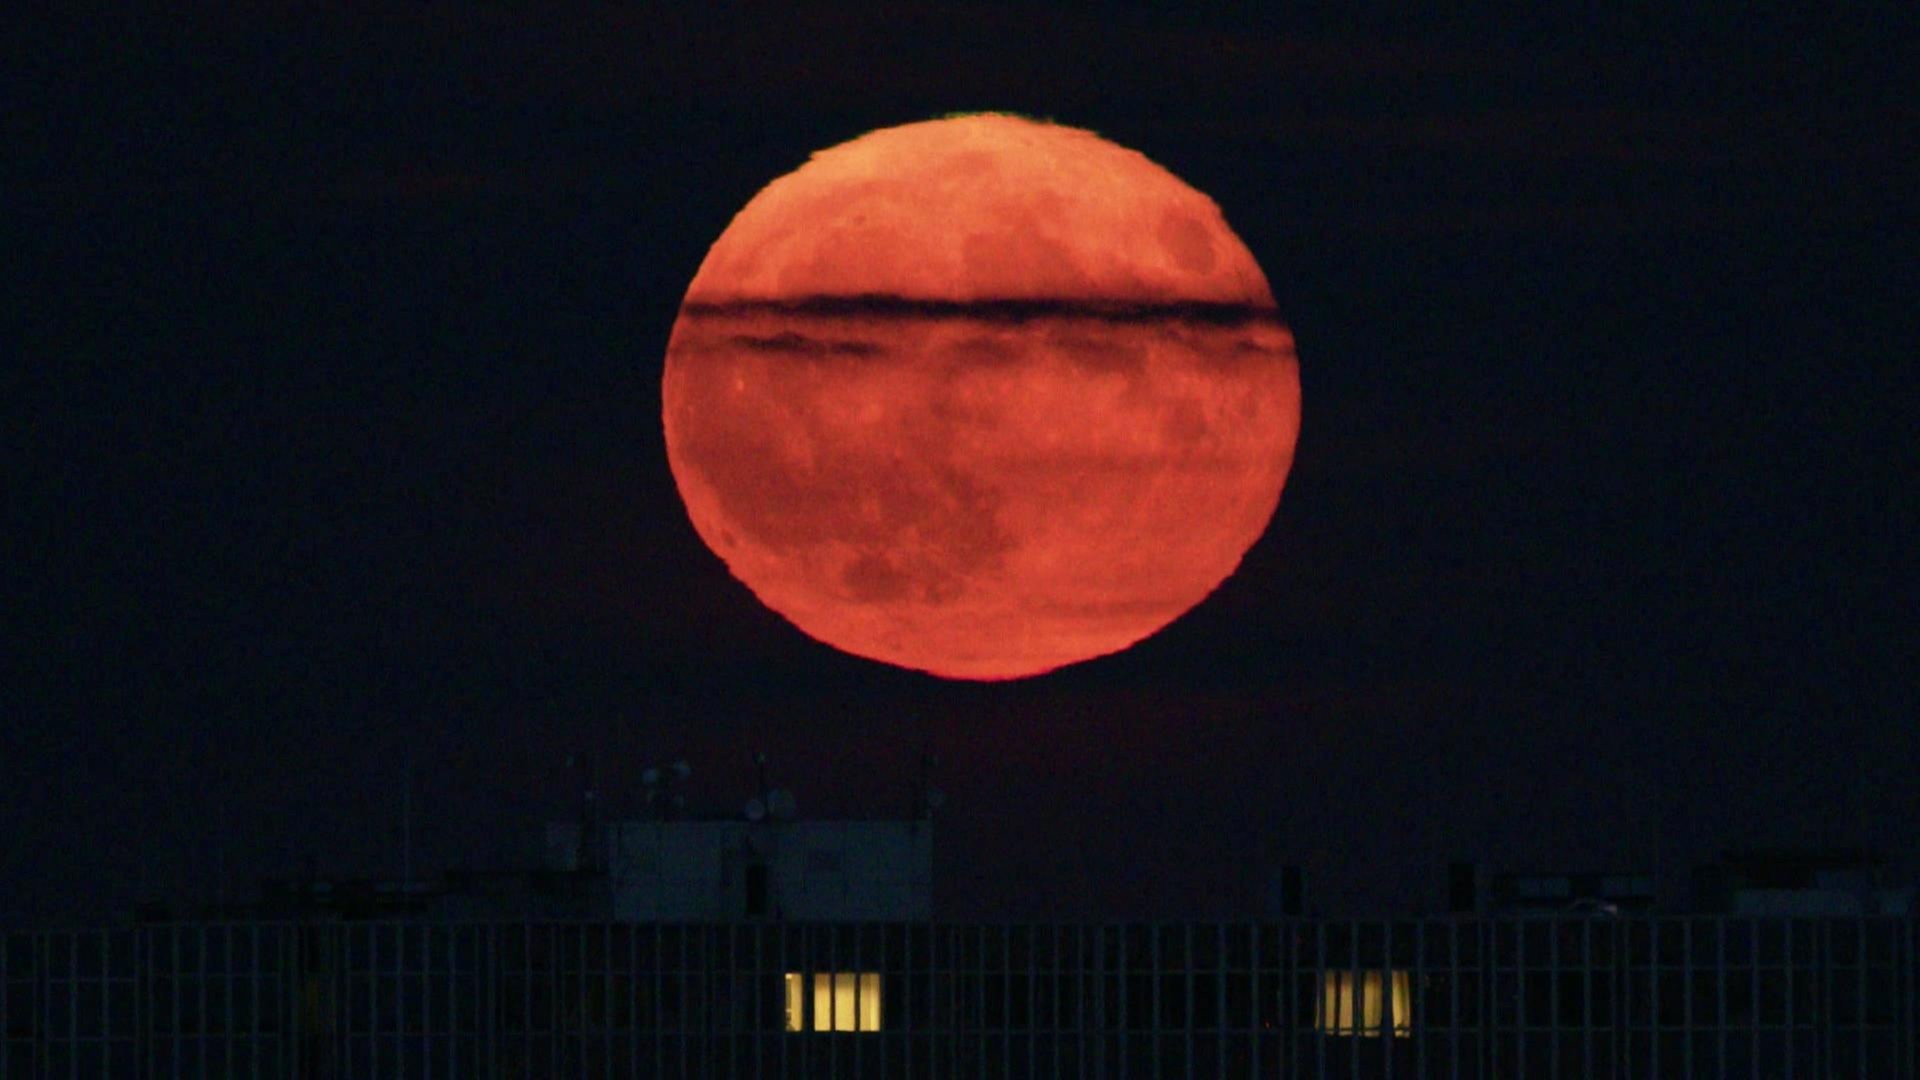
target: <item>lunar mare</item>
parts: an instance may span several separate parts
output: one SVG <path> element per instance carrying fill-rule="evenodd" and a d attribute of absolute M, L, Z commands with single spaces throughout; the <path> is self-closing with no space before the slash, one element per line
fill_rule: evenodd
<path fill-rule="evenodd" d="M 859 656 L 959 679 L 1014 679 L 1123 649 L 1178 618 L 1229 576 L 1275 512 L 1299 428 L 1299 382 L 1291 335 L 1273 311 L 1264 276 L 1209 200 L 1144 158 L 1084 132 L 1005 117 L 968 117 L 884 130 L 823 153 L 755 198 L 716 243 L 691 285 L 668 345 L 662 410 L 670 466 L 697 533 L 762 601 L 812 637 Z"/>

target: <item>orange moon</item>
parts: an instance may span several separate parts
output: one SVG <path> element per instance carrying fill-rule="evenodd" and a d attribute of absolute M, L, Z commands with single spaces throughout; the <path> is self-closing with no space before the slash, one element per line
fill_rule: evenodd
<path fill-rule="evenodd" d="M 1299 432 L 1300 392 L 1294 345 L 1259 266 L 1211 200 L 1144 156 L 1077 128 L 983 113 L 881 129 L 819 153 L 754 196 L 712 246 L 687 291 L 669 340 L 662 387 L 669 466 L 698 535 L 760 600 L 813 638 L 849 653 L 953 679 L 1023 678 L 1130 647 L 1192 609 L 1230 575 L 1274 515 Z"/>

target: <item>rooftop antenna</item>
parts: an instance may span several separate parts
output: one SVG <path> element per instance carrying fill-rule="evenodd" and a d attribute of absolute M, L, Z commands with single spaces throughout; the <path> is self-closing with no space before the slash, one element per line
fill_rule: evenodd
<path fill-rule="evenodd" d="M 762 797 L 768 817 L 774 821 L 791 821 L 797 816 L 797 803 L 792 791 L 786 788 L 768 788 L 766 754 L 756 751 L 755 760 L 758 771 L 758 779 L 763 793 Z"/>
<path fill-rule="evenodd" d="M 922 755 L 919 789 L 917 797 L 916 817 L 931 820 L 935 812 L 944 804 L 945 798 L 943 793 L 931 786 L 932 771 L 939 764 L 936 756 L 929 752 Z"/>
<path fill-rule="evenodd" d="M 221 912 L 221 917 L 225 917 L 228 899 L 227 849 L 229 815 L 223 802 L 217 830 L 216 858 L 217 862 L 216 879 L 216 903 Z"/>
<path fill-rule="evenodd" d="M 767 800 L 769 814 L 775 821 L 791 821 L 797 816 L 797 802 L 792 792 L 784 788 L 776 788 L 770 792 Z"/>
<path fill-rule="evenodd" d="M 915 794 L 912 818 L 916 823 L 923 820 L 930 824 L 935 812 L 944 802 L 944 795 L 932 786 L 932 774 L 939 761 L 933 749 L 933 737 L 930 724 L 925 721 L 925 714 L 916 710 L 915 717 L 920 723 L 923 748 L 919 764 L 918 789 Z"/>
<path fill-rule="evenodd" d="M 578 764 L 581 784 L 580 818 L 575 865 L 583 871 L 598 870 L 600 849 L 597 836 L 598 824 L 597 801 L 597 761 L 593 755 L 583 752 L 569 757 L 569 762 Z"/>
<path fill-rule="evenodd" d="M 410 895 L 412 889 L 412 818 L 411 797 L 412 775 L 412 759 L 410 753 L 403 767 L 401 811 L 402 823 L 402 896 Z"/>
<path fill-rule="evenodd" d="M 1854 774 L 1849 785 L 1852 797 L 1854 818 L 1852 843 L 1864 849 L 1872 847 L 1869 841 L 1869 819 L 1866 778 L 1868 774 L 1867 751 L 1864 737 L 1857 736 L 1858 740 L 1854 748 Z"/>
<path fill-rule="evenodd" d="M 684 795 L 671 790 L 674 782 L 684 782 L 691 774 L 691 765 L 684 759 L 678 759 L 665 769 L 658 766 L 650 766 L 642 772 L 642 782 L 646 789 L 646 802 L 650 812 L 660 818 L 669 818 L 685 808 L 686 802 Z"/>
<path fill-rule="evenodd" d="M 765 819 L 768 813 L 767 756 L 763 751 L 755 750 L 753 758 L 757 774 L 757 794 L 745 804 L 744 813 L 748 821 L 757 823 Z"/>

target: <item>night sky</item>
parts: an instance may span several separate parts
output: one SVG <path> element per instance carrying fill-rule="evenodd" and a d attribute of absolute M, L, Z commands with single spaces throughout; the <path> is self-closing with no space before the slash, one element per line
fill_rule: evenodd
<path fill-rule="evenodd" d="M 927 753 L 937 756 L 936 908 L 956 919 L 1253 914 L 1274 866 L 1302 864 L 1313 909 L 1398 914 L 1440 905 L 1448 860 L 1527 870 L 1658 866 L 1678 899 L 1689 867 L 1735 846 L 1864 843 L 1916 864 L 1915 371 L 1913 17 L 1820 24 L 1717 19 L 1330 24 L 1162 14 L 1127 4 L 1032 16 L 1019 5 L 904 5 L 881 17 L 823 4 L 737 6 L 724 16 L 365 4 L 233 6 L 190 17 L 94 15 L 7 35 L 8 323 L 0 754 L 0 921 L 115 918 L 143 898 L 204 902 L 273 874 L 400 875 L 403 777 L 413 772 L 416 868 L 524 862 L 544 821 L 576 813 L 575 753 L 592 755 L 611 811 L 635 811 L 642 767 L 686 757 L 695 811 L 732 814 L 752 792 L 755 748 L 809 816 L 903 815 Z M 665 341 L 687 281 L 737 208 L 812 152 L 878 127 L 981 108 L 1052 117 L 1140 150 L 1214 198 L 1265 269 L 1301 355 L 1304 431 L 1277 517 L 1236 574 L 1190 615 L 1130 651 L 1015 684 L 950 683 L 835 653 L 761 607 L 694 535 L 666 467 L 658 391 Z"/>

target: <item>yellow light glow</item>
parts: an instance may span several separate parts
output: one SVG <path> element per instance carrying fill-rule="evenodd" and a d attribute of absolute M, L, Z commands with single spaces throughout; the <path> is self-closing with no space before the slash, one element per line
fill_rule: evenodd
<path fill-rule="evenodd" d="M 1383 992 L 1388 983 L 1380 970 L 1336 970 L 1324 972 L 1316 1026 L 1322 1034 L 1373 1037 L 1381 1035 L 1388 996 Z M 1384 973 L 1390 977 L 1392 1034 L 1396 1037 L 1411 1037 L 1410 977 L 1405 970 Z"/>
<path fill-rule="evenodd" d="M 807 976 L 798 972 L 787 972 L 785 976 L 785 1030 L 789 1032 L 875 1032 L 882 1029 L 881 974 L 872 972 L 821 972 L 812 974 L 812 993 L 810 1003 L 806 994 Z"/>

